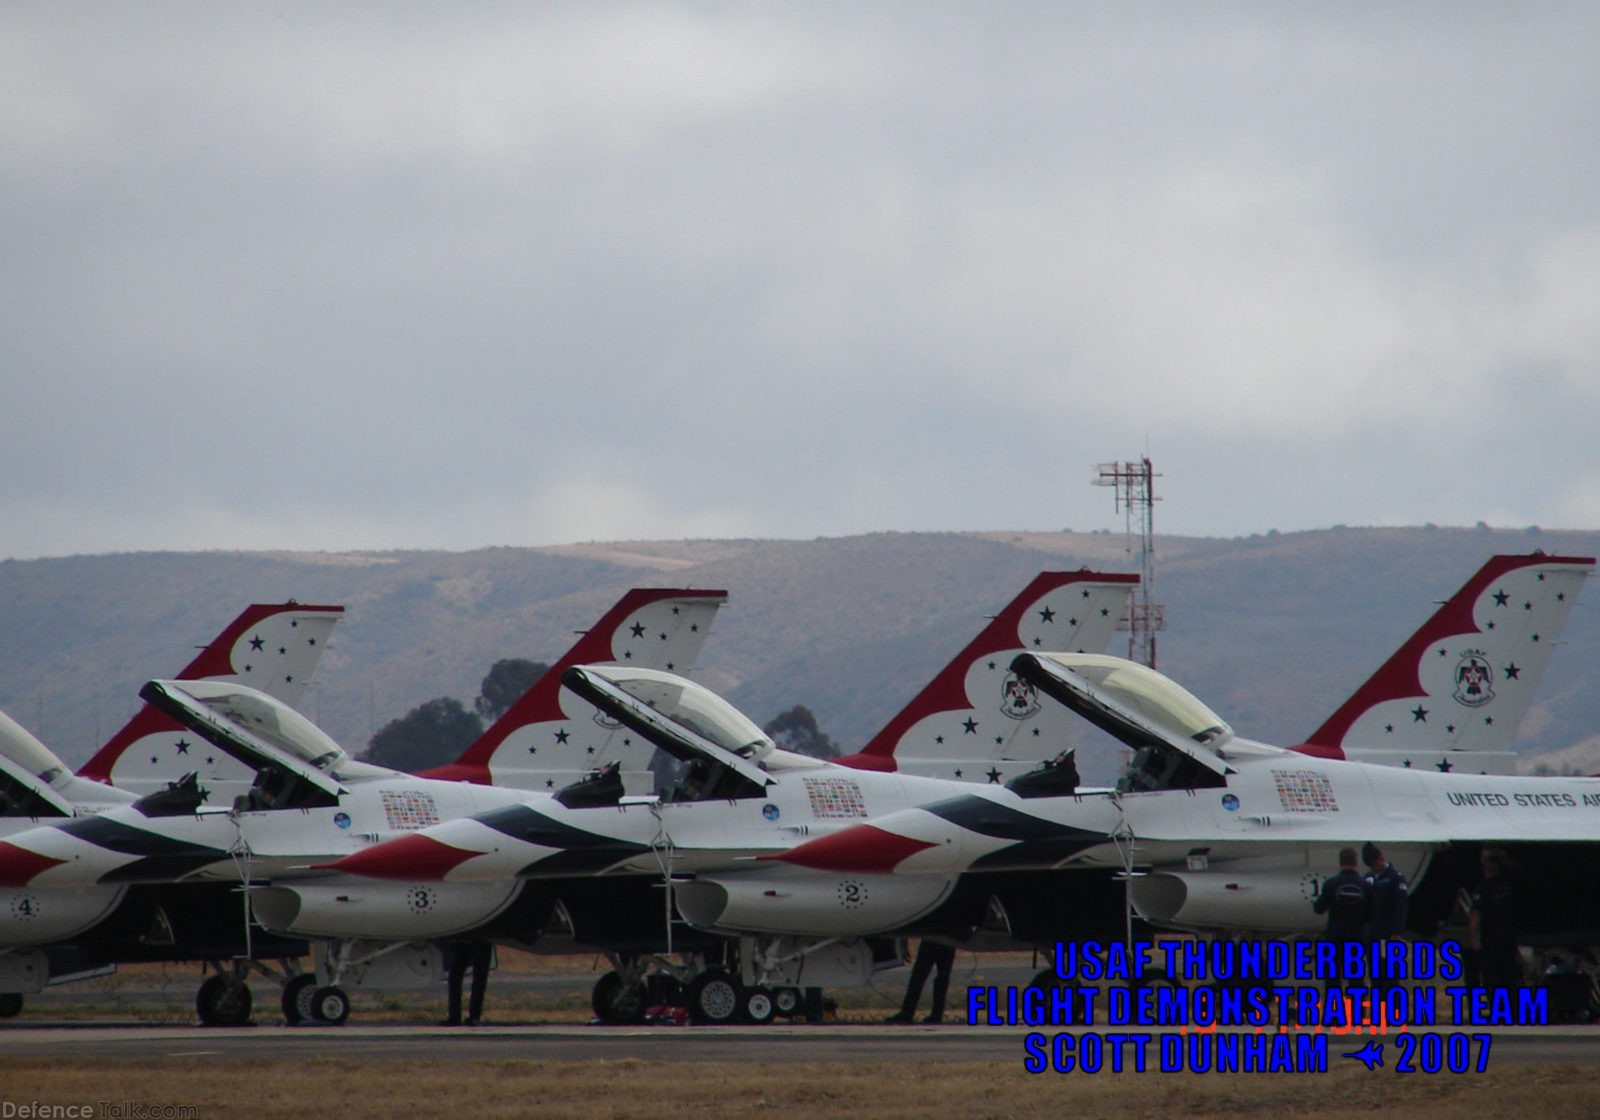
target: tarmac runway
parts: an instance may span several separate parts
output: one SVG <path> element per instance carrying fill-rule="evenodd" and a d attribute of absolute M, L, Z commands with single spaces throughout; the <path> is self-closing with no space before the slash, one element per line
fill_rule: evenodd
<path fill-rule="evenodd" d="M 1022 1062 L 1024 1029 L 958 1025 L 908 1026 L 854 1024 L 628 1028 L 562 1025 L 487 1025 L 472 1029 L 397 1025 L 216 1028 L 14 1021 L 0 1027 L 0 1050 L 13 1057 L 59 1057 L 89 1060 L 302 1060 L 333 1057 L 359 1060 L 448 1061 L 502 1061 L 506 1060 L 595 1061 L 609 1060 L 774 1062 L 929 1061 Z M 1490 1068 L 1508 1063 L 1600 1061 L 1600 1026 L 1499 1027 L 1491 1032 Z M 1357 1050 L 1374 1036 L 1335 1037 L 1333 1053 Z"/>

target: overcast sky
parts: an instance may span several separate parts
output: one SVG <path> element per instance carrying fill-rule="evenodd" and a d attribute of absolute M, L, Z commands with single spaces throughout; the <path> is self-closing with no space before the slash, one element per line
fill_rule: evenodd
<path fill-rule="evenodd" d="M 9 3 L 0 10 L 0 557 L 171 548 L 452 548 L 622 538 L 839 535 L 878 530 L 1121 528 L 1109 492 L 1089 486 L 1096 462 L 1150 455 L 1161 474 L 1157 532 L 1227 536 L 1348 523 L 1600 527 L 1600 4 L 1558 3 L 395 3 Z"/>

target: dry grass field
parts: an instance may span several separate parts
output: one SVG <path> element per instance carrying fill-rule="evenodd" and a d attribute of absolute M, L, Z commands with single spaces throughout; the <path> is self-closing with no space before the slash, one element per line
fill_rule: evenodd
<path fill-rule="evenodd" d="M 922 1118 L 1154 1118 L 1403 1117 L 1407 1120 L 1592 1120 L 1600 1115 L 1600 1068 L 1556 1063 L 1500 1063 L 1484 1073 L 1427 1075 L 1363 1070 L 1351 1062 L 1321 1075 L 1111 1074 L 1028 1075 L 1017 1062 L 875 1061 L 761 1064 L 701 1061 L 602 1060 L 575 1062 L 541 1060 L 530 1037 L 527 1058 L 509 1061 L 372 1061 L 342 1057 L 333 1033 L 325 1056 L 310 1062 L 226 1059 L 194 1053 L 144 1061 L 23 1058 L 4 1055 L 4 1028 L 0 1028 L 0 1116 L 22 1117 L 24 1107 L 117 1104 L 123 1111 L 34 1113 L 59 1116 L 334 1117 L 343 1120 L 401 1116 L 538 1117 L 542 1120 L 661 1120 L 666 1117 Z M 46 995 L 24 1012 L 25 1018 L 191 1024 L 196 966 L 146 964 L 80 985 L 83 1002 L 52 1004 Z M 503 950 L 489 1002 L 491 1022 L 586 1022 L 588 987 L 604 962 L 590 956 L 541 956 Z M 357 1019 L 368 1022 L 431 1022 L 442 1009 L 442 991 L 357 996 Z M 842 993 L 841 1020 L 876 1021 L 894 1004 L 902 981 L 898 975 L 882 989 Z M 956 982 L 982 982 L 987 966 L 1032 966 L 1028 954 L 993 955 Z M 275 1014 L 270 985 L 260 984 L 257 1019 L 267 1023 Z M 559 980 L 535 990 L 518 991 L 518 977 Z M 168 1105 L 192 1108 L 192 1112 L 158 1111 Z"/>
<path fill-rule="evenodd" d="M 1400 1117 L 1417 1120 L 1469 1117 L 1480 1120 L 1591 1120 L 1600 1113 L 1600 1071 L 1569 1065 L 1524 1065 L 1461 1077 L 1369 1075 L 1357 1069 L 1312 1076 L 1028 1075 L 1016 1067 L 974 1063 L 802 1063 L 763 1068 L 727 1063 L 617 1061 L 441 1063 L 353 1062 L 335 1056 L 309 1063 L 244 1061 L 209 1066 L 202 1058 L 144 1063 L 100 1063 L 89 1069 L 71 1061 L 0 1058 L 0 1100 L 16 1106 L 129 1102 L 159 1116 L 158 1106 L 192 1106 L 196 1118 L 325 1116 L 348 1120 L 403 1116 L 538 1117 L 542 1120 L 655 1120 L 677 1116 L 886 1118 L 959 1117 L 965 1120 L 1086 1116 L 1111 1120 L 1278 1117 Z"/>

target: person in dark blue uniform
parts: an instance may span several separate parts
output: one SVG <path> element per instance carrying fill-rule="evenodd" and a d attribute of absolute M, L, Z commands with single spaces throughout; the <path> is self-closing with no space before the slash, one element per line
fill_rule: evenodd
<path fill-rule="evenodd" d="M 1468 948 L 1476 951 L 1480 981 L 1485 988 L 1513 988 L 1521 985 L 1521 972 L 1517 952 L 1517 934 L 1515 918 L 1515 886 L 1508 857 L 1502 848 L 1484 849 L 1480 859 L 1484 878 L 1473 895 L 1468 921 Z"/>
<path fill-rule="evenodd" d="M 901 1010 L 895 1015 L 888 1018 L 886 1022 L 904 1024 L 913 1022 L 924 984 L 930 973 L 935 971 L 930 1012 L 922 1022 L 936 1024 L 942 1022 L 946 999 L 956 952 L 954 946 L 925 938 L 920 943 Z"/>
<path fill-rule="evenodd" d="M 1382 940 L 1402 936 L 1406 926 L 1409 905 L 1408 882 L 1398 869 L 1388 862 L 1382 849 L 1370 841 L 1363 846 L 1361 856 L 1369 871 L 1365 877 L 1371 897 L 1371 920 L 1367 936 L 1372 940 Z"/>
<path fill-rule="evenodd" d="M 1319 895 L 1313 903 L 1315 913 L 1327 915 L 1325 939 L 1332 941 L 1359 941 L 1364 937 L 1372 915 L 1372 890 L 1357 868 L 1357 850 L 1350 846 L 1339 851 L 1340 871 L 1325 880 Z"/>
<path fill-rule="evenodd" d="M 447 942 L 443 946 L 447 971 L 447 1017 L 440 1025 L 457 1026 L 462 1024 L 462 991 L 465 972 L 469 969 L 473 972 L 468 1007 L 466 1026 L 477 1026 L 481 1020 L 493 951 L 492 942 L 480 939 L 460 939 Z"/>

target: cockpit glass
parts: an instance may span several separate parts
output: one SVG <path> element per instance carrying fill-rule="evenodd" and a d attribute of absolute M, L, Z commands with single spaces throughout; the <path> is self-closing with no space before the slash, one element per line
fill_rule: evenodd
<path fill-rule="evenodd" d="M 718 746 L 747 758 L 765 753 L 773 748 L 770 738 L 754 723 L 725 700 L 702 686 L 671 674 L 612 666 L 590 666 L 588 671 L 607 680 L 660 715 Z"/>
<path fill-rule="evenodd" d="M 1145 666 L 1118 658 L 1087 654 L 1048 654 L 1049 659 L 1079 675 L 1119 704 L 1177 736 L 1204 743 L 1232 733 L 1227 724 L 1201 701 L 1169 678 Z"/>
<path fill-rule="evenodd" d="M 320 769 L 327 769 L 347 759 L 343 750 L 320 729 L 295 710 L 264 694 L 221 682 L 187 681 L 178 686 L 200 704 L 220 717 L 238 725 L 257 737 Z"/>

